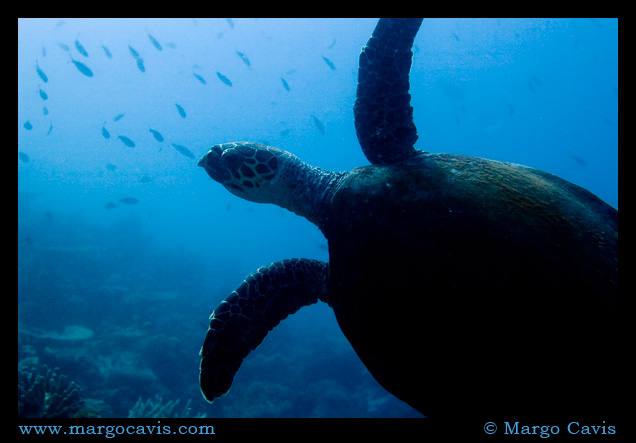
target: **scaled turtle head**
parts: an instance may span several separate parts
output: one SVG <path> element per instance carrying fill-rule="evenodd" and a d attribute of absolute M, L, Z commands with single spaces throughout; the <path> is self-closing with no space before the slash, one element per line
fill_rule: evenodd
<path fill-rule="evenodd" d="M 281 192 L 278 182 L 281 174 L 285 169 L 286 158 L 281 162 L 281 157 L 292 156 L 286 151 L 256 143 L 242 142 L 216 144 L 199 160 L 198 165 L 203 167 L 211 178 L 220 183 L 233 194 L 250 201 L 276 203 L 275 193 Z"/>
<path fill-rule="evenodd" d="M 336 173 L 306 164 L 293 154 L 277 148 L 250 142 L 235 142 L 215 145 L 199 160 L 198 165 L 203 167 L 211 178 L 220 183 L 233 194 L 249 201 L 260 203 L 270 203 L 278 205 L 306 218 L 317 225 L 322 226 L 326 204 L 344 173 Z"/>

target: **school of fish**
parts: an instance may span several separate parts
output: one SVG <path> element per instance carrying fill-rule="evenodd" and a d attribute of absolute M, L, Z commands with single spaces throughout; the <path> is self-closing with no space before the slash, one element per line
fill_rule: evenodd
<path fill-rule="evenodd" d="M 105 56 L 109 61 L 115 57 L 109 47 L 105 44 L 100 43 L 98 47 L 84 46 L 82 35 L 77 33 L 72 44 L 58 42 L 57 45 L 62 51 L 67 53 L 68 64 L 75 67 L 77 73 L 88 79 L 92 79 L 101 75 L 99 71 L 94 72 L 89 66 L 94 58 Z M 134 140 L 127 135 L 118 133 L 117 124 L 127 113 L 122 112 L 112 116 L 105 116 L 105 120 L 101 124 L 100 134 L 103 139 L 108 140 L 112 138 L 118 140 L 119 146 L 134 149 L 141 144 L 145 146 L 151 143 L 160 143 L 160 152 L 166 139 L 157 127 L 148 127 L 148 134 L 153 138 L 146 140 Z M 176 49 L 176 44 L 169 42 L 163 43 L 151 33 L 146 32 L 148 40 L 128 44 L 126 48 L 119 48 L 121 52 L 128 52 L 139 72 L 143 74 L 147 72 L 146 64 L 141 54 L 151 50 L 163 51 L 165 47 Z M 34 67 L 37 78 L 37 93 L 43 102 L 49 101 L 49 95 L 46 91 L 48 84 L 56 79 L 49 77 L 46 72 L 46 65 L 47 48 L 42 48 L 42 58 L 35 61 Z M 105 209 L 115 209 L 119 204 L 134 205 L 138 204 L 140 200 L 135 197 L 127 197 L 117 198 L 104 204 Z M 184 145 L 170 141 L 169 145 L 173 147 L 175 152 L 190 160 L 198 158 L 194 152 Z M 199 67 L 195 65 L 192 72 L 193 77 L 202 85 L 208 85 L 205 74 Z M 326 133 L 324 124 L 313 114 L 306 117 L 311 120 L 317 132 L 323 135 Z M 234 82 L 226 75 L 218 71 L 213 71 L 219 81 L 227 87 L 234 87 Z M 244 52 L 235 50 L 236 55 L 240 58 L 247 68 L 251 68 L 251 61 Z M 18 154 L 19 161 L 25 164 L 31 162 L 31 156 L 19 149 Z M 175 102 L 176 113 L 183 119 L 187 118 L 186 109 L 180 104 Z M 291 83 L 281 76 L 280 86 L 288 93 L 292 91 Z M 321 57 L 330 69 L 335 70 L 336 68 L 333 62 L 322 54 L 315 57 Z M 35 128 L 30 119 L 21 124 L 25 131 L 31 131 Z M 113 171 L 118 167 L 112 163 L 106 163 L 105 167 L 107 171 Z M 150 176 L 143 176 L 140 183 L 149 183 L 153 181 Z M 47 137 L 52 132 L 54 124 L 50 123 L 46 133 Z M 234 22 L 230 19 L 226 19 L 230 29 L 234 29 Z M 49 107 L 43 106 L 43 115 L 49 116 Z M 292 69 L 284 74 L 288 76 L 296 70 Z M 291 130 L 284 130 L 281 134 L 288 135 Z M 335 40 L 326 49 L 330 49 L 335 45 Z M 59 21 L 58 26 L 62 26 L 65 22 Z M 171 115 L 171 111 L 166 110 L 166 115 Z M 150 49 L 147 48 L 150 41 Z"/>

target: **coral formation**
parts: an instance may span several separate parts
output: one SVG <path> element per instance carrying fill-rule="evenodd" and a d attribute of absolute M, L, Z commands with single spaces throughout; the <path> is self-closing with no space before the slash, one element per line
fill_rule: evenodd
<path fill-rule="evenodd" d="M 80 394 L 81 388 L 65 376 L 59 374 L 59 368 L 51 369 L 44 365 L 38 366 L 37 360 L 25 359 L 18 366 L 18 418 L 32 418 L 36 417 L 47 418 L 65 418 L 74 417 L 83 405 Z"/>
<path fill-rule="evenodd" d="M 107 230 L 76 217 L 57 212 L 54 218 L 19 219 L 18 361 L 19 365 L 19 417 L 198 417 L 205 413 L 210 417 L 319 417 L 420 416 L 393 397 L 384 404 L 379 402 L 388 394 L 375 383 L 342 335 L 329 306 L 316 305 L 289 318 L 270 333 L 258 352 L 246 360 L 238 376 L 242 380 L 233 389 L 234 393 L 209 406 L 200 394 L 197 380 L 201 332 L 207 329 L 210 304 L 223 299 L 238 274 L 229 263 L 200 255 L 198 251 L 176 250 L 151 241 L 134 219 L 120 222 Z M 71 405 L 80 395 L 81 385 L 81 406 Z M 87 252 L 97 248 L 103 249 L 98 255 Z M 21 200 L 19 208 L 24 215 L 24 204 Z M 210 266 L 216 271 L 201 272 Z"/>

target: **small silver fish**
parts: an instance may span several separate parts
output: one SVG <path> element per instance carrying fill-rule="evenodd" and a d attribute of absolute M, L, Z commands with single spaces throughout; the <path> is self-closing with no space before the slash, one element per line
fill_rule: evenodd
<path fill-rule="evenodd" d="M 140 57 L 139 56 L 136 60 L 138 68 L 142 73 L 145 72 L 145 67 L 143 61 L 144 60 Z"/>
<path fill-rule="evenodd" d="M 250 61 L 244 53 L 237 51 L 236 52 L 237 54 L 249 68 L 250 64 L 251 65 Z"/>
<path fill-rule="evenodd" d="M 110 51 L 106 46 L 102 45 L 104 52 L 109 59 L 112 59 L 112 55 Z"/>
<path fill-rule="evenodd" d="M 129 138 L 125 136 L 121 135 L 117 137 L 128 147 L 133 148 L 135 147 L 135 143 Z"/>
<path fill-rule="evenodd" d="M 155 130 L 151 129 L 148 130 L 153 134 L 153 135 L 155 139 L 159 142 L 163 142 L 164 140 L 164 136 L 163 138 L 162 134 Z"/>
<path fill-rule="evenodd" d="M 326 57 L 322 56 L 322 57 L 325 62 L 332 70 L 336 70 L 336 68 L 334 64 L 328 59 Z"/>
<path fill-rule="evenodd" d="M 313 115 L 312 114 L 312 118 L 315 126 L 320 133 L 324 135 L 325 133 L 325 129 L 322 123 L 318 118 Z"/>
<path fill-rule="evenodd" d="M 207 84 L 206 80 L 200 75 L 196 73 L 193 73 L 194 77 L 198 79 L 203 85 Z"/>
<path fill-rule="evenodd" d="M 45 73 L 41 70 L 38 64 L 36 62 L 36 71 L 38 75 L 42 80 L 44 83 L 48 82 L 48 78 Z"/>
<path fill-rule="evenodd" d="M 19 150 L 18 155 L 19 160 L 25 163 L 28 163 L 30 160 L 29 156 L 25 153 Z"/>
<path fill-rule="evenodd" d="M 162 47 L 161 45 L 152 35 L 148 34 L 148 36 L 150 40 L 153 45 L 157 50 L 162 51 Z"/>
<path fill-rule="evenodd" d="M 139 58 L 140 55 L 139 54 L 133 47 L 129 45 L 129 50 L 131 54 L 134 58 Z"/>
<path fill-rule="evenodd" d="M 186 113 L 184 109 L 178 104 L 175 104 L 175 106 L 176 106 L 180 116 L 183 118 L 186 118 Z"/>
<path fill-rule="evenodd" d="M 41 98 L 41 99 L 46 100 L 48 99 L 48 95 L 40 88 L 39 89 L 39 94 Z"/>
<path fill-rule="evenodd" d="M 93 77 L 93 73 L 87 66 L 82 63 L 71 58 L 71 60 L 82 74 L 88 77 Z"/>
<path fill-rule="evenodd" d="M 88 57 L 88 54 L 84 47 L 82 46 L 78 40 L 77 38 L 75 41 L 75 46 L 79 53 L 83 55 L 84 57 Z"/>
<path fill-rule="evenodd" d="M 224 75 L 218 72 L 217 71 L 217 75 L 220 80 L 225 84 L 231 87 L 232 87 L 232 82 Z"/>
<path fill-rule="evenodd" d="M 194 154 L 187 148 L 185 146 L 173 143 L 172 144 L 172 145 L 178 152 L 187 157 L 193 159 L 195 158 Z"/>

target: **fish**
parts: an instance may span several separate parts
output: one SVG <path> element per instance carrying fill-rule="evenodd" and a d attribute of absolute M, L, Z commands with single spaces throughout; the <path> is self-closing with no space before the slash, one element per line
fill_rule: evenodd
<path fill-rule="evenodd" d="M 220 80 L 227 85 L 231 87 L 232 85 L 232 83 L 227 77 L 222 74 L 218 72 L 217 71 L 217 75 Z"/>
<path fill-rule="evenodd" d="M 251 65 L 250 60 L 246 57 L 244 53 L 237 51 L 236 52 L 238 56 L 239 54 L 239 56 L 248 67 Z"/>
<path fill-rule="evenodd" d="M 84 64 L 71 58 L 71 60 L 82 74 L 88 77 L 93 77 L 93 72 Z"/>
<path fill-rule="evenodd" d="M 101 130 L 101 132 L 102 136 L 106 139 L 108 139 L 110 138 L 110 134 L 108 130 L 107 130 L 104 125 Z"/>
<path fill-rule="evenodd" d="M 187 157 L 193 159 L 195 158 L 194 154 L 187 148 L 185 146 L 173 143 L 172 144 L 172 145 L 178 152 Z"/>
<path fill-rule="evenodd" d="M 108 57 L 106 58 L 112 59 L 112 54 L 108 48 L 106 46 L 102 45 L 102 50 L 103 48 L 105 55 Z"/>
<path fill-rule="evenodd" d="M 23 162 L 24 163 L 28 163 L 30 160 L 29 156 L 25 153 L 19 150 L 18 155 L 19 160 Z"/>
<path fill-rule="evenodd" d="M 43 107 L 43 115 L 48 115 L 49 113 L 48 109 L 47 107 Z"/>
<path fill-rule="evenodd" d="M 107 163 L 105 167 L 106 167 L 106 169 L 110 171 L 114 171 L 117 167 L 116 165 L 109 163 Z"/>
<path fill-rule="evenodd" d="M 140 56 L 138 52 L 131 46 L 129 44 L 129 50 L 131 54 L 134 58 L 139 58 Z"/>
<path fill-rule="evenodd" d="M 331 44 L 326 47 L 329 49 L 333 48 L 336 43 L 336 38 L 334 38 Z"/>
<path fill-rule="evenodd" d="M 46 83 L 48 82 L 48 78 L 45 73 L 41 70 L 38 64 L 36 62 L 36 71 L 38 75 L 42 80 L 42 81 Z"/>
<path fill-rule="evenodd" d="M 117 115 L 113 118 L 113 121 L 117 121 L 121 119 L 125 114 L 126 113 L 122 113 Z"/>
<path fill-rule="evenodd" d="M 186 113 L 184 109 L 178 104 L 175 104 L 175 106 L 176 106 L 180 116 L 183 118 L 186 118 Z"/>
<path fill-rule="evenodd" d="M 226 22 L 227 21 L 229 26 L 233 29 L 234 28 L 234 24 L 231 18 L 226 18 Z"/>
<path fill-rule="evenodd" d="M 105 209 L 108 210 L 115 208 L 117 205 L 115 203 L 111 202 L 107 202 L 104 206 Z"/>
<path fill-rule="evenodd" d="M 322 57 L 325 62 L 332 70 L 336 70 L 336 68 L 334 64 L 328 59 L 326 57 L 322 56 Z"/>
<path fill-rule="evenodd" d="M 41 98 L 41 99 L 46 100 L 48 99 L 48 95 L 40 88 L 39 89 L 39 94 Z"/>
<path fill-rule="evenodd" d="M 587 164 L 586 160 L 578 156 L 571 154 L 570 153 L 570 158 L 571 158 L 577 163 L 581 166 L 586 166 Z"/>
<path fill-rule="evenodd" d="M 196 73 L 193 73 L 194 77 L 198 79 L 203 85 L 207 84 L 206 80 L 200 75 Z"/>
<path fill-rule="evenodd" d="M 164 137 L 158 131 L 151 129 L 148 130 L 153 134 L 153 135 L 155 139 L 159 142 L 163 142 L 164 141 Z"/>
<path fill-rule="evenodd" d="M 89 56 L 86 50 L 85 49 L 78 40 L 77 37 L 75 41 L 75 46 L 79 53 L 86 57 L 88 57 Z"/>
<path fill-rule="evenodd" d="M 118 200 L 118 201 L 123 203 L 132 205 L 140 203 L 138 202 L 140 201 L 136 198 L 132 197 L 125 197 L 123 198 Z"/>
<path fill-rule="evenodd" d="M 153 182 L 153 178 L 145 175 L 141 177 L 139 181 L 141 183 L 149 183 Z"/>
<path fill-rule="evenodd" d="M 46 134 L 46 136 L 50 135 L 50 132 L 51 134 L 53 127 L 51 123 L 50 126 Z"/>
<path fill-rule="evenodd" d="M 29 122 L 31 121 L 26 121 L 23 125 L 26 130 L 31 130 L 33 129 L 33 125 Z"/>
<path fill-rule="evenodd" d="M 125 136 L 121 135 L 117 137 L 128 147 L 133 148 L 135 147 L 135 143 L 129 138 Z"/>
<path fill-rule="evenodd" d="M 325 129 L 322 123 L 318 118 L 313 115 L 312 116 L 313 122 L 319 132 L 324 135 L 325 133 Z"/>
<path fill-rule="evenodd" d="M 157 50 L 162 51 L 162 47 L 160 43 L 150 34 L 148 34 L 148 36 L 150 40 L 153 45 Z"/>
<path fill-rule="evenodd" d="M 288 84 L 285 80 L 285 79 L 281 77 L 281 79 L 283 86 L 286 89 L 284 90 L 290 91 L 289 85 Z"/>
<path fill-rule="evenodd" d="M 140 57 L 139 56 L 136 60 L 138 68 L 142 73 L 145 72 L 145 67 L 143 61 L 144 60 Z"/>
<path fill-rule="evenodd" d="M 70 47 L 67 45 L 62 43 L 58 43 L 58 46 L 63 50 L 68 52 L 69 50 L 70 52 Z"/>

